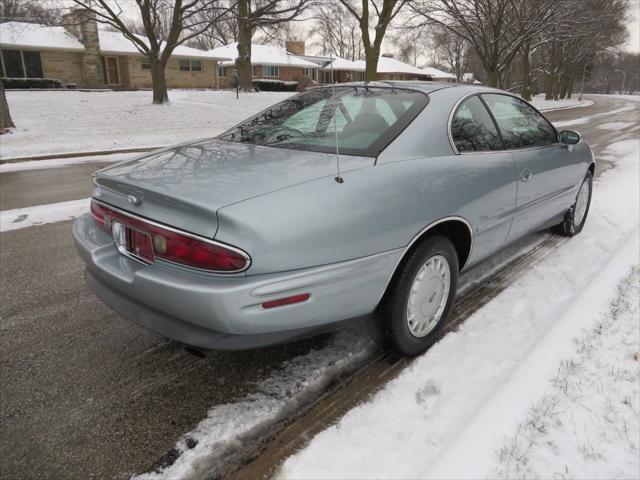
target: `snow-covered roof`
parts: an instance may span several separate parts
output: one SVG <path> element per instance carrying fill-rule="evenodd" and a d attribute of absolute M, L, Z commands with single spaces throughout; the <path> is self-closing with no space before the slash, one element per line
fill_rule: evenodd
<path fill-rule="evenodd" d="M 84 47 L 78 39 L 65 31 L 64 27 L 60 26 L 46 26 L 37 24 L 21 22 L 6 22 L 0 24 L 0 45 L 6 47 L 32 48 L 47 49 L 56 49 L 72 51 L 84 51 Z"/>
<path fill-rule="evenodd" d="M 86 48 L 76 37 L 69 33 L 61 26 L 50 26 L 21 22 L 0 23 L 0 45 L 7 47 L 47 49 L 52 49 L 83 52 Z M 133 43 L 120 32 L 99 30 L 100 53 L 111 54 L 141 55 Z M 226 60 L 230 57 L 217 57 L 208 52 L 180 45 L 175 48 L 172 55 L 176 57 L 198 57 L 216 60 Z M 137 36 L 147 42 L 146 38 L 142 36 Z"/>
<path fill-rule="evenodd" d="M 354 71 L 365 71 L 365 65 L 361 62 L 352 61 L 339 57 L 335 57 L 333 61 L 332 61 L 323 68 L 323 70 L 329 71 L 332 69 L 337 71 L 341 70 Z"/>
<path fill-rule="evenodd" d="M 421 69 L 428 75 L 435 79 L 456 79 L 457 77 L 456 76 L 452 74 L 438 69 L 433 67 L 425 67 Z"/>
<path fill-rule="evenodd" d="M 378 60 L 377 73 L 401 73 L 424 76 L 429 74 L 423 70 L 393 58 L 381 56 Z M 364 69 L 367 63 L 363 60 L 359 60 L 354 62 Z"/>
<path fill-rule="evenodd" d="M 120 32 L 99 30 L 100 51 L 104 54 L 115 54 L 140 55 L 140 53 L 132 41 L 127 38 Z M 225 56 L 219 56 L 215 55 L 210 52 L 189 47 L 183 45 L 179 45 L 172 51 L 172 56 L 179 57 L 202 58 L 216 60 L 227 60 L 231 57 Z M 148 42 L 146 37 L 138 35 L 136 36 L 146 43 Z M 162 47 L 165 46 L 163 41 Z"/>
<path fill-rule="evenodd" d="M 266 65 L 283 66 L 302 67 L 317 68 L 318 64 L 312 62 L 304 59 L 296 55 L 288 53 L 285 48 L 269 45 L 251 44 L 251 63 L 254 65 Z M 233 43 L 207 51 L 208 53 L 218 57 L 224 57 L 232 59 L 221 63 L 222 66 L 232 66 L 238 56 L 237 43 Z"/>

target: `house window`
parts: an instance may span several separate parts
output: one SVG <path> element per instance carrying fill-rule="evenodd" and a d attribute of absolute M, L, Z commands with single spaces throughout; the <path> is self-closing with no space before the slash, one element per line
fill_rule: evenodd
<path fill-rule="evenodd" d="M 141 68 L 144 70 L 150 70 L 151 68 L 150 61 L 147 57 L 143 57 L 141 60 Z"/>
<path fill-rule="evenodd" d="M 260 77 L 262 72 L 262 67 L 258 65 L 252 67 L 252 76 L 255 77 Z"/>
<path fill-rule="evenodd" d="M 356 80 L 359 81 L 364 81 L 365 72 L 359 71 L 357 72 L 356 73 Z"/>
<path fill-rule="evenodd" d="M 188 71 L 198 72 L 202 71 L 202 62 L 198 60 L 179 59 L 179 69 L 182 71 L 190 72 Z"/>
<path fill-rule="evenodd" d="M 279 77 L 279 67 L 277 66 L 272 66 L 264 65 L 263 68 L 263 77 Z"/>
<path fill-rule="evenodd" d="M 2 70 L 5 76 L 11 78 L 44 78 L 40 52 L 36 51 L 7 50 L 3 49 L 1 57 L 2 63 Z"/>
<path fill-rule="evenodd" d="M 309 68 L 305 67 L 303 69 L 303 76 L 311 76 L 308 74 L 310 74 L 309 70 L 310 70 Z"/>
<path fill-rule="evenodd" d="M 218 76 L 221 77 L 227 77 L 227 68 L 225 67 L 218 67 Z"/>

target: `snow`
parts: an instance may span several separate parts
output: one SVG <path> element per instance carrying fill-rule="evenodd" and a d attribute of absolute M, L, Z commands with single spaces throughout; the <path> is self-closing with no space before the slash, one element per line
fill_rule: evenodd
<path fill-rule="evenodd" d="M 424 70 L 405 63 L 393 58 L 380 56 L 378 60 L 377 69 L 377 73 L 404 73 L 414 75 L 419 75 L 423 76 L 428 75 Z M 364 70 L 366 67 L 366 62 L 363 60 L 357 60 L 355 63 Z"/>
<path fill-rule="evenodd" d="M 251 44 L 251 63 L 254 65 L 263 65 L 286 66 L 297 67 L 318 68 L 318 64 L 306 60 L 293 54 L 289 54 L 285 48 L 271 45 Z M 227 45 L 210 50 L 208 53 L 215 56 L 228 58 L 232 61 L 223 62 L 219 65 L 226 66 L 234 66 L 235 60 L 238 56 L 237 43 L 232 43 Z"/>
<path fill-rule="evenodd" d="M 574 355 L 562 361 L 552 381 L 552 386 L 533 403 L 524 421 L 520 422 L 515 431 L 502 441 L 495 476 L 499 478 L 541 478 L 550 476 L 547 472 L 562 472 L 565 477 L 580 478 L 639 478 L 637 444 L 640 433 L 638 419 L 640 415 L 639 395 L 640 373 L 638 366 L 638 341 L 640 337 L 639 307 L 640 297 L 640 268 L 636 265 L 630 274 L 621 282 L 607 312 L 576 341 Z"/>
<path fill-rule="evenodd" d="M 638 261 L 640 210 L 639 174 L 640 140 L 625 140 L 608 146 L 601 157 L 616 163 L 616 168 L 609 170 L 596 182 L 589 219 L 580 235 L 563 243 L 504 291 L 465 321 L 458 331 L 449 334 L 389 383 L 369 402 L 353 409 L 334 426 L 317 435 L 306 448 L 286 461 L 278 478 L 493 478 L 505 466 L 498 464 L 505 438 L 512 437 L 521 423 L 526 422 L 530 407 L 544 394 L 553 391 L 553 381 L 563 360 L 576 354 L 574 339 L 582 336 L 585 328 L 591 331 L 608 308 L 608 300 L 616 296 L 616 285 Z M 602 453 L 605 457 L 594 467 L 589 458 L 571 458 L 573 471 L 589 472 L 579 478 L 625 476 L 633 477 L 638 475 L 638 443 L 630 445 L 623 435 L 619 439 L 608 434 Z M 553 478 L 556 474 L 552 468 L 564 459 L 557 451 L 548 469 L 541 463 L 534 478 Z M 586 424 L 580 423 L 570 433 L 578 444 L 593 438 L 592 433 L 585 433 Z M 638 415 L 621 417 L 614 427 L 624 429 L 621 419 L 633 418 L 628 437 L 637 439 Z M 633 396 L 638 382 L 626 382 L 620 395 Z M 637 365 L 611 364 L 611 370 L 628 368 L 637 370 Z M 630 348 L 640 349 L 637 338 L 630 337 Z M 567 476 L 577 477 L 571 470 Z"/>
<path fill-rule="evenodd" d="M 458 78 L 452 74 L 438 69 L 433 67 L 423 67 L 422 70 L 428 75 L 435 79 L 451 79 L 455 80 Z"/>
<path fill-rule="evenodd" d="M 54 223 L 75 218 L 85 213 L 89 210 L 90 198 L 61 202 L 50 204 L 0 211 L 0 232 L 5 232 L 48 223 Z"/>
<path fill-rule="evenodd" d="M 58 159 L 28 161 L 0 164 L 0 173 L 7 173 L 23 171 L 48 169 L 55 168 L 60 168 L 68 166 L 89 163 L 113 163 L 133 159 L 142 153 L 133 153 L 131 154 L 116 154 L 95 156 L 77 157 Z"/>
<path fill-rule="evenodd" d="M 49 49 L 57 49 L 73 51 L 84 51 L 84 47 L 80 41 L 72 35 L 66 32 L 63 26 L 47 26 L 29 23 L 17 22 L 10 22 L 0 23 L 0 46 L 7 47 L 34 48 L 45 47 Z"/>
<path fill-rule="evenodd" d="M 132 41 L 127 38 L 120 32 L 107 31 L 103 30 L 98 30 L 101 54 L 113 54 L 142 55 Z M 172 52 L 172 57 L 179 57 L 200 58 L 214 60 L 227 60 L 231 57 L 225 56 L 218 56 L 206 51 L 181 45 L 179 45 Z M 137 35 L 145 44 L 148 44 L 147 36 Z M 166 42 L 161 43 L 161 49 L 164 49 Z"/>
<path fill-rule="evenodd" d="M 333 335 L 327 344 L 319 350 L 311 351 L 286 363 L 280 370 L 257 385 L 256 392 L 243 401 L 216 407 L 209 411 L 207 417 L 197 425 L 195 429 L 178 441 L 176 447 L 181 454 L 174 464 L 161 471 L 148 473 L 134 478 L 138 480 L 153 480 L 194 479 L 208 477 L 207 471 L 216 462 L 218 458 L 230 449 L 236 448 L 243 438 L 258 429 L 285 417 L 307 398 L 312 398 L 332 380 L 348 371 L 352 371 L 372 353 L 373 343 L 355 327 L 342 330 Z M 190 450 L 187 446 L 187 439 L 197 440 L 197 445 Z"/>
<path fill-rule="evenodd" d="M 170 90 L 169 95 L 171 103 L 167 105 L 152 105 L 150 91 L 104 92 L 57 91 L 7 91 L 6 95 L 14 122 L 18 127 L 10 133 L 3 135 L 0 147 L 0 158 L 25 157 L 36 155 L 142 147 L 159 147 L 217 135 L 236 123 L 277 102 L 283 100 L 296 93 L 280 92 L 242 93 L 237 101 L 234 92 L 205 90 Z"/>
<path fill-rule="evenodd" d="M 332 61 L 323 68 L 323 70 L 330 71 L 332 70 L 337 71 L 365 71 L 365 67 L 362 63 L 352 61 L 339 57 L 335 57 Z"/>
<path fill-rule="evenodd" d="M 549 111 L 567 108 L 582 107 L 593 105 L 593 101 L 587 100 L 579 101 L 577 95 L 570 99 L 554 100 L 546 100 L 544 93 L 533 97 L 531 104 L 541 111 Z"/>

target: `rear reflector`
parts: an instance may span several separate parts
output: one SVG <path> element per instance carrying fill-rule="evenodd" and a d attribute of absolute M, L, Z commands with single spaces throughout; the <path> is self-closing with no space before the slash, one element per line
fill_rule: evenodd
<path fill-rule="evenodd" d="M 292 296 L 274 300 L 265 302 L 261 306 L 266 309 L 287 305 L 304 302 L 310 298 L 310 293 L 303 293 L 305 294 L 300 294 Z"/>
<path fill-rule="evenodd" d="M 148 261 L 154 257 L 185 266 L 214 272 L 229 273 L 244 271 L 249 265 L 249 256 L 234 247 L 227 247 L 217 242 L 203 238 L 146 220 L 106 206 L 91 199 L 91 215 L 96 225 L 108 235 L 113 237 L 112 226 L 114 222 L 130 227 L 127 232 L 131 231 L 133 236 L 131 245 L 139 246 L 144 253 L 143 258 Z"/>

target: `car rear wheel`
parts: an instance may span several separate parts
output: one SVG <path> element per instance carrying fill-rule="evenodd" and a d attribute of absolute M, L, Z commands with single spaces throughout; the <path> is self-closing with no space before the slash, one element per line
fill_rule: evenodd
<path fill-rule="evenodd" d="M 561 234 L 572 237 L 581 232 L 586 222 L 587 216 L 589 211 L 592 193 L 592 173 L 588 172 L 579 189 L 575 202 L 565 215 L 563 222 L 559 224 L 557 229 Z"/>
<path fill-rule="evenodd" d="M 456 292 L 458 276 L 458 258 L 454 247 L 446 237 L 434 236 L 427 239 L 412 252 L 401 268 L 384 301 L 381 311 L 383 324 L 392 347 L 402 354 L 413 356 L 423 352 L 434 343 L 451 309 Z"/>

